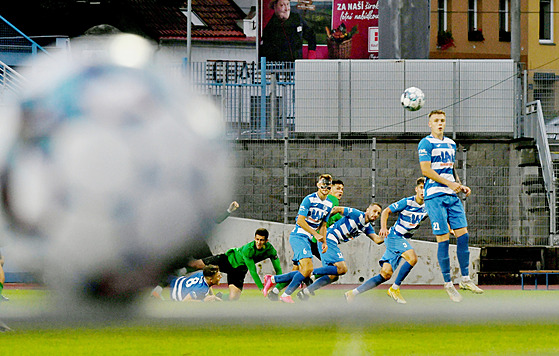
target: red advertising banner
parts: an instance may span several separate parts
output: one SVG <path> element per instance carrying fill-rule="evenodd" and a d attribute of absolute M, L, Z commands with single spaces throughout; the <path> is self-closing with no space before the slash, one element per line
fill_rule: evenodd
<path fill-rule="evenodd" d="M 330 41 L 329 45 L 329 58 L 340 58 L 363 59 L 374 59 L 378 58 L 378 0 L 333 0 L 331 37 L 334 37 L 334 41 Z M 335 38 L 335 31 L 345 32 L 347 40 L 343 38 Z M 349 52 L 349 55 L 344 55 L 344 51 Z"/>

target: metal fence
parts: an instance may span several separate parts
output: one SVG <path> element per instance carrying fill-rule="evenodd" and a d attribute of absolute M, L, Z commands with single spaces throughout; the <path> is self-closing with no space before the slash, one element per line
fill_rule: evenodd
<path fill-rule="evenodd" d="M 428 131 L 424 120 L 431 109 L 444 109 L 447 113 L 447 130 L 453 134 L 470 134 L 513 137 L 521 95 L 519 75 L 514 62 L 507 60 L 480 61 L 472 60 L 399 60 L 361 61 L 357 60 L 299 61 L 292 63 L 267 63 L 263 60 L 260 64 L 231 61 L 209 61 L 205 63 L 191 63 L 186 67 L 192 82 L 202 93 L 212 96 L 223 110 L 230 137 L 240 139 L 269 139 L 287 137 L 300 137 L 305 134 L 328 134 L 339 137 L 349 134 L 363 134 L 371 136 L 382 134 L 421 134 Z M 400 104 L 400 94 L 409 86 L 419 86 L 426 94 L 426 105 L 420 112 L 410 112 L 403 110 Z"/>
<path fill-rule="evenodd" d="M 559 116 L 559 69 L 539 69 L 537 70 L 526 70 L 523 75 L 525 92 L 524 93 L 527 102 L 538 100 L 540 100 L 544 117 L 546 122 L 558 116 Z"/>
<path fill-rule="evenodd" d="M 294 88 L 294 63 L 249 63 L 241 61 L 209 61 L 205 63 L 192 63 L 186 66 L 186 71 L 192 83 L 199 92 L 209 96 L 221 107 L 227 127 L 227 133 L 229 137 L 239 139 L 249 139 L 253 138 L 270 139 L 286 137 L 294 129 L 294 105 L 295 101 Z"/>
<path fill-rule="evenodd" d="M 345 186 L 345 192 L 340 204 L 364 210 L 371 201 L 376 201 L 385 206 L 402 198 L 413 195 L 415 180 L 421 175 L 417 155 L 417 142 L 392 143 L 387 141 L 377 142 L 376 138 L 359 140 L 339 139 L 235 140 L 231 143 L 238 154 L 235 170 L 237 179 L 237 191 L 235 195 L 241 206 L 235 216 L 279 222 L 294 223 L 298 207 L 304 197 L 316 190 L 316 179 L 322 173 L 330 173 L 337 179 L 343 179 Z M 497 245 L 502 246 L 549 245 L 549 218 L 543 182 L 536 167 L 510 167 L 506 158 L 509 153 L 507 144 L 490 146 L 495 156 L 489 165 L 473 165 L 474 161 L 482 162 L 475 156 L 486 155 L 489 146 L 470 147 L 467 153 L 463 150 L 458 154 L 459 173 L 465 183 L 473 189 L 472 195 L 464 202 L 470 227 L 470 240 L 472 245 L 483 246 Z M 427 220 L 416 233 L 416 238 L 428 241 L 436 241 Z"/>
<path fill-rule="evenodd" d="M 47 53 L 47 51 L 34 40 L 27 36 L 2 16 L 0 16 L 0 53 L 2 57 L 0 59 L 7 63 L 18 62 L 22 60 L 18 58 L 22 55 L 36 55 L 39 53 Z"/>

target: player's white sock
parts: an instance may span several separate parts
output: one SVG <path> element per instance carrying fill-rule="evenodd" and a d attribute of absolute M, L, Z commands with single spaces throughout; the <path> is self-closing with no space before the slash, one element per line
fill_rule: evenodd
<path fill-rule="evenodd" d="M 352 291 L 353 295 L 357 295 L 361 293 L 356 289 L 353 289 Z"/>
<path fill-rule="evenodd" d="M 397 290 L 399 289 L 399 285 L 395 284 L 393 284 L 392 287 L 392 289 Z"/>
<path fill-rule="evenodd" d="M 279 294 L 280 291 L 279 290 L 277 287 L 274 287 L 272 290 L 273 293 L 278 294 Z"/>
<path fill-rule="evenodd" d="M 462 278 L 463 282 L 467 282 L 471 280 L 470 276 L 462 276 Z"/>
<path fill-rule="evenodd" d="M 284 292 L 281 296 L 282 297 L 289 297 L 289 295 Z"/>
<path fill-rule="evenodd" d="M 445 282 L 444 286 L 446 287 L 450 287 L 453 286 L 452 280 L 451 282 Z"/>
<path fill-rule="evenodd" d="M 276 283 L 274 276 L 272 274 L 271 278 L 271 282 L 273 283 Z"/>

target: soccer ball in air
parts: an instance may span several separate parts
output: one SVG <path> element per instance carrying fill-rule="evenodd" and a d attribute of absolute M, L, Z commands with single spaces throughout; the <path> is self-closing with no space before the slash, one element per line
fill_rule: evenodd
<path fill-rule="evenodd" d="M 32 64 L 33 71 L 25 74 L 27 86 L 13 106 L 11 117 L 16 122 L 11 149 L 2 157 L 3 183 L 2 214 L 9 223 L 7 229 L 14 236 L 10 245 L 36 257 L 19 263 L 27 271 L 40 271 L 46 283 L 63 298 L 128 303 L 143 290 L 158 284 L 170 260 L 188 251 L 194 240 L 208 236 L 213 226 L 214 215 L 228 203 L 231 177 L 219 110 L 213 105 L 159 71 L 152 59 L 153 46 L 138 36 L 122 34 L 85 43 L 84 51 L 75 41 L 71 54 L 45 57 Z"/>
<path fill-rule="evenodd" d="M 424 104 L 424 94 L 421 89 L 414 87 L 409 87 L 402 93 L 401 98 L 401 103 L 404 108 L 410 111 L 416 111 L 422 108 Z"/>

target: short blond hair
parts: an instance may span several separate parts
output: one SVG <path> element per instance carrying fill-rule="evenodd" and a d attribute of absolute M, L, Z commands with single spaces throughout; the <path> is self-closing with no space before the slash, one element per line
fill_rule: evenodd
<path fill-rule="evenodd" d="M 430 112 L 428 117 L 430 118 L 432 115 L 441 114 L 445 116 L 446 118 L 446 113 L 442 110 L 434 110 Z"/>

